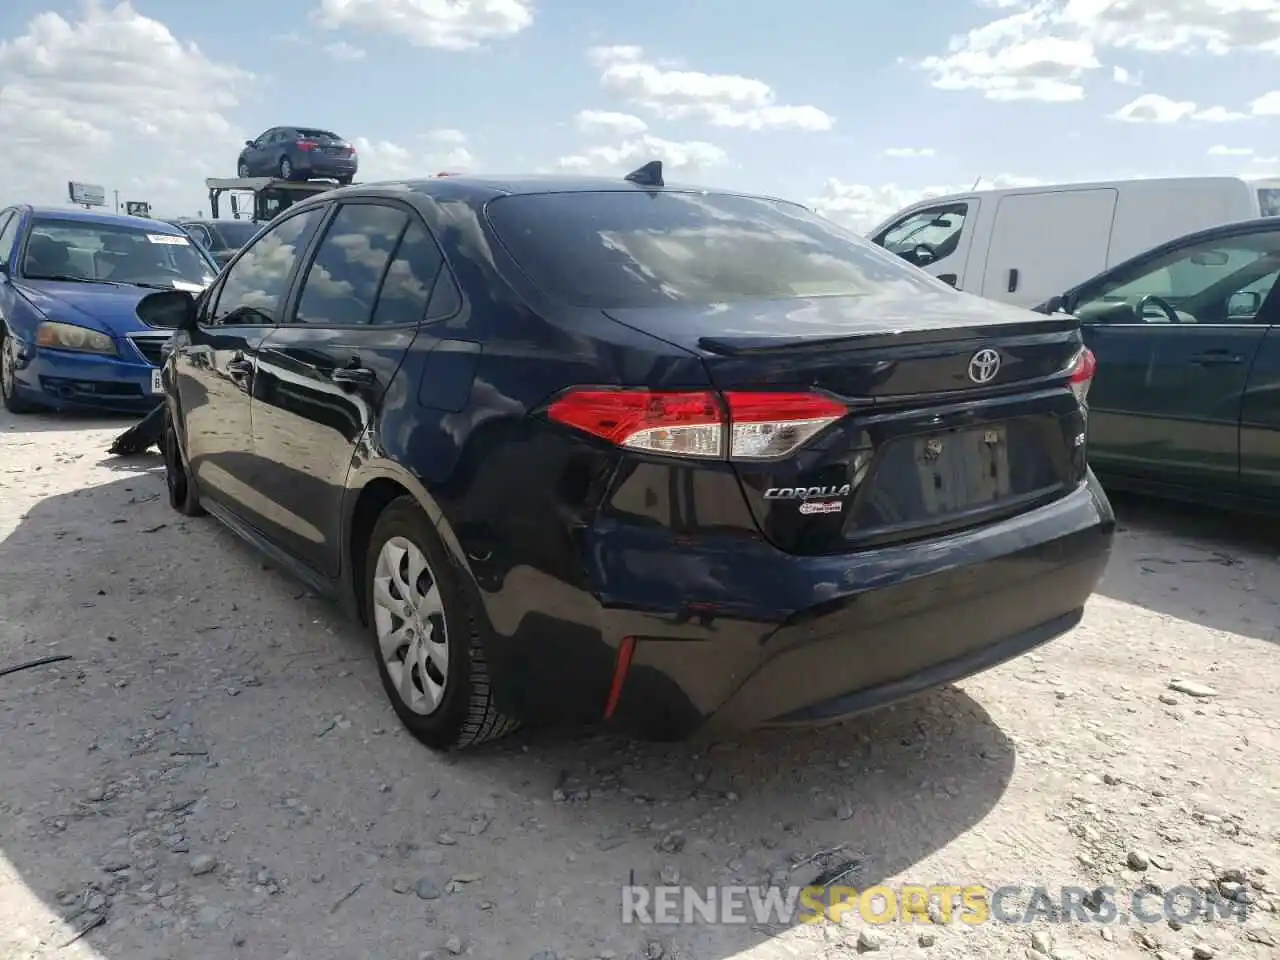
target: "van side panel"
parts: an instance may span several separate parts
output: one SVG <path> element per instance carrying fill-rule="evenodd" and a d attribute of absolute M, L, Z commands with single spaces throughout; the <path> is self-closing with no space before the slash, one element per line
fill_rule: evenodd
<path fill-rule="evenodd" d="M 1122 188 L 1117 206 L 1107 267 L 1113 266 L 1129 258 L 1177 237 L 1203 229 L 1257 216 L 1257 208 L 1252 189 L 1245 182 L 1216 179 L 1201 182 L 1183 181 L 1175 186 L 1135 183 Z"/>
<path fill-rule="evenodd" d="M 1031 308 L 1105 268 L 1118 192 L 1115 188 L 1044 191 L 1006 195 L 1000 199 L 991 231 L 981 286 L 981 296 Z"/>

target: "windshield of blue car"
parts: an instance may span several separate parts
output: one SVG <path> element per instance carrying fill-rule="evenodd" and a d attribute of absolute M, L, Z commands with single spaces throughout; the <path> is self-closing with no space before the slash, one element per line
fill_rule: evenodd
<path fill-rule="evenodd" d="M 117 283 L 186 289 L 204 288 L 216 277 L 216 268 L 186 235 L 153 232 L 140 227 L 38 216 L 34 221 L 27 242 L 21 273 L 28 279 L 52 279 L 90 283 Z"/>
<path fill-rule="evenodd" d="M 220 221 L 205 224 L 221 242 L 221 249 L 238 249 L 248 243 L 256 234 L 262 225 L 251 221 L 240 221 L 230 220 L 225 222 Z"/>
<path fill-rule="evenodd" d="M 881 294 L 889 290 L 933 293 L 932 281 L 895 256 L 799 206 L 779 201 L 737 195 L 674 191 L 644 192 L 638 190 L 511 195 L 492 200 L 487 207 L 488 220 L 502 243 L 530 279 L 548 295 L 573 305 L 598 309 L 671 306 Z"/>

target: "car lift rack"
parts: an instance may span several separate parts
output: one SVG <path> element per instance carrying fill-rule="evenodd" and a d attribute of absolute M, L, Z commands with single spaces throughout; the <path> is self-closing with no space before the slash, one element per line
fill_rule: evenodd
<path fill-rule="evenodd" d="M 310 196 L 337 188 L 337 183 L 320 181 L 290 181 L 268 177 L 253 177 L 249 178 L 210 178 L 205 181 L 209 191 L 210 211 L 212 219 L 219 219 L 219 207 L 222 194 L 232 193 L 232 214 L 235 219 L 241 219 L 241 211 L 234 195 L 238 193 L 249 193 L 253 195 L 253 209 L 249 219 L 256 222 L 269 221 L 293 204 Z"/>

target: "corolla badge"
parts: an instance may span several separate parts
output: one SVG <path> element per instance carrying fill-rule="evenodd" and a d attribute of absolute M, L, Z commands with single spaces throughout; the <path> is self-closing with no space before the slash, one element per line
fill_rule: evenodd
<path fill-rule="evenodd" d="M 789 487 L 766 489 L 763 496 L 767 500 L 808 500 L 847 497 L 851 492 L 851 484 L 840 486 Z"/>
<path fill-rule="evenodd" d="M 1001 355 L 993 348 L 984 348 L 974 353 L 970 360 L 968 367 L 968 376 L 975 384 L 984 384 L 990 382 L 997 374 L 1001 366 Z"/>

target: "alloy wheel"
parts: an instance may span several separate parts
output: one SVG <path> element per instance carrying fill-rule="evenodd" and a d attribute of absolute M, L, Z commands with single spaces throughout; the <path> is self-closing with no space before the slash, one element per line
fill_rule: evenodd
<path fill-rule="evenodd" d="M 373 581 L 374 620 L 380 652 L 395 690 L 405 707 L 417 715 L 434 714 L 443 699 L 449 671 L 449 648 L 443 604 L 436 579 L 422 550 L 406 537 L 396 536 L 387 540 L 378 554 Z"/>

